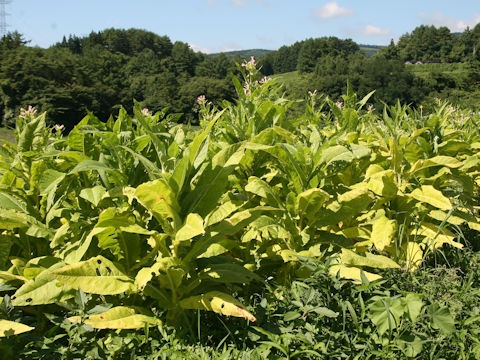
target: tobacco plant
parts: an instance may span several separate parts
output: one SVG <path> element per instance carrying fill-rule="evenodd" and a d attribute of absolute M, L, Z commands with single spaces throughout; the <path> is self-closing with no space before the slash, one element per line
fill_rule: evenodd
<path fill-rule="evenodd" d="M 60 314 L 71 306 L 79 292 L 88 293 L 96 304 L 113 304 L 102 312 L 68 319 L 98 328 L 130 329 L 188 322 L 189 309 L 206 310 L 255 321 L 255 317 L 239 299 L 249 303 L 250 287 L 262 286 L 268 278 L 285 284 L 312 273 L 299 259 L 308 257 L 333 264 L 328 269 L 334 275 L 357 282 L 380 279 L 377 269 L 400 268 L 414 272 L 426 255 L 446 245 L 461 248 L 461 228 L 479 229 L 477 209 L 480 141 L 475 116 L 459 123 L 455 110 L 441 103 L 434 114 L 424 116 L 401 104 L 386 108 L 381 116 L 366 108 L 371 94 L 359 100 L 350 86 L 340 104 L 325 98 L 319 107 L 312 92 L 305 115 L 295 120 L 287 117 L 290 104 L 281 94 L 281 89 L 272 79 L 258 79 L 258 71 L 251 62 L 244 63 L 243 80 L 233 78 L 239 97 L 235 103 L 223 102 L 220 109 L 200 98 L 200 129 L 177 123 L 178 117 L 162 113 L 152 114 L 135 103 L 132 117 L 124 109 L 103 123 L 90 113 L 67 135 L 46 126 L 44 114 L 24 113 L 16 125 L 17 145 L 5 144 L 1 149 L 0 174 L 0 290 L 11 297 L 11 305 L 34 314 L 40 327 L 45 325 L 44 311 Z M 0 335 L 18 334 L 34 327 L 0 319 Z"/>

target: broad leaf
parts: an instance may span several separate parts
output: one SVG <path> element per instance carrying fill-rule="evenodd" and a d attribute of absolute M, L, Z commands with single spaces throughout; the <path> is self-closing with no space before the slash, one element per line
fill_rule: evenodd
<path fill-rule="evenodd" d="M 371 236 L 370 238 L 375 246 L 379 251 L 383 251 L 386 247 L 390 246 L 394 238 L 396 231 L 396 220 L 391 220 L 384 216 L 382 216 L 373 223 Z"/>
<path fill-rule="evenodd" d="M 34 328 L 20 323 L 6 320 L 0 319 L 0 337 L 5 337 L 19 334 L 33 330 Z"/>
<path fill-rule="evenodd" d="M 162 325 L 162 323 L 159 319 L 137 312 L 137 309 L 124 306 L 117 306 L 101 314 L 91 315 L 85 319 L 85 324 L 91 325 L 94 329 L 141 329 L 146 327 Z M 78 316 L 68 318 L 72 322 L 80 322 L 81 318 Z"/>
<path fill-rule="evenodd" d="M 98 204 L 106 192 L 106 189 L 102 186 L 96 186 L 92 188 L 90 188 L 82 189 L 79 195 L 82 198 L 88 201 L 94 205 L 94 206 L 98 206 Z"/>
<path fill-rule="evenodd" d="M 205 270 L 201 277 L 207 279 L 217 282 L 224 283 L 238 283 L 243 284 L 248 283 L 254 280 L 257 281 L 263 281 L 261 277 L 242 266 L 237 264 L 216 264 L 211 266 Z"/>
<path fill-rule="evenodd" d="M 178 230 L 174 239 L 178 242 L 189 240 L 195 237 L 195 236 L 203 234 L 205 232 L 203 224 L 203 220 L 201 216 L 194 213 L 192 213 L 187 215 L 185 222 L 182 227 Z"/>
<path fill-rule="evenodd" d="M 66 266 L 52 272 L 52 276 L 62 284 L 66 284 L 75 289 L 81 288 L 84 292 L 102 295 L 113 295 L 135 290 L 133 280 L 123 273 L 109 260 L 101 256 L 97 256 L 86 261 Z"/>
<path fill-rule="evenodd" d="M 227 294 L 217 291 L 212 291 L 205 294 L 190 297 L 180 301 L 180 306 L 185 309 L 196 309 L 212 311 L 218 313 L 229 316 L 232 316 L 244 318 L 252 322 L 256 322 L 256 318 L 251 313 L 246 310 L 244 305 L 231 296 Z"/>
<path fill-rule="evenodd" d="M 19 288 L 12 297 L 12 304 L 15 306 L 24 306 L 50 304 L 57 302 L 63 302 L 75 296 L 75 291 L 70 286 L 62 284 L 52 277 L 51 272 L 66 265 L 63 263 L 58 263 L 44 271 L 33 280 L 30 280 Z"/>
<path fill-rule="evenodd" d="M 448 210 L 452 209 L 452 205 L 449 199 L 444 196 L 441 192 L 430 185 L 422 185 L 421 188 L 416 189 L 408 195 L 413 198 L 419 201 L 427 203 L 433 206 L 442 210 Z"/>
<path fill-rule="evenodd" d="M 365 266 L 375 268 L 382 268 L 380 269 L 389 268 L 401 268 L 396 262 L 389 258 L 385 256 L 381 255 L 375 255 L 367 252 L 364 257 L 350 250 L 346 249 L 343 249 L 339 258 L 340 262 L 346 265 L 357 266 Z"/>

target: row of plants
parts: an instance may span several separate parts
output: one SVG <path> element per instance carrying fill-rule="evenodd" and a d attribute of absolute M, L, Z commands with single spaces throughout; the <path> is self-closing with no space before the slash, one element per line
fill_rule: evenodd
<path fill-rule="evenodd" d="M 3 339 L 0 343 L 0 351 L 5 358 L 36 359 L 249 359 L 395 359 L 401 358 L 430 359 L 476 359 L 480 355 L 479 334 L 479 288 L 478 284 L 479 256 L 469 248 L 465 250 L 448 250 L 441 257 L 429 256 L 425 265 L 413 274 L 397 269 L 382 272 L 383 280 L 355 285 L 349 281 L 328 275 L 328 264 L 310 259 L 300 260 L 313 271 L 308 279 L 297 279 L 287 286 L 271 286 L 254 295 L 252 305 L 257 317 L 256 326 L 246 326 L 242 320 L 225 320 L 211 312 L 199 313 L 189 329 L 176 328 L 165 325 L 137 330 L 98 330 L 87 324 L 73 323 L 61 316 L 47 315 L 54 326 L 42 335 L 31 332 Z M 84 318 L 98 310 L 92 309 L 93 297 L 79 291 L 70 313 Z M 25 315 L 10 304 L 3 303 L 0 311 L 13 319 L 25 320 Z"/>
<path fill-rule="evenodd" d="M 344 356 L 330 349 L 335 342 L 317 339 L 328 336 L 319 329 L 338 323 L 340 305 L 327 297 L 347 287 L 359 303 L 342 306 L 343 322 L 374 324 L 380 337 L 375 348 L 379 351 L 390 346 L 410 357 L 420 354 L 423 338 L 413 331 L 393 336 L 403 320 L 415 325 L 420 315 L 436 319 L 431 327 L 450 333 L 455 329 L 449 308 L 445 304 L 425 303 L 415 291 L 377 294 L 384 272 L 394 271 L 412 276 L 425 259 L 445 246 L 461 249 L 465 232 L 474 233 L 480 228 L 477 215 L 479 159 L 478 114 L 461 117 L 450 105 L 439 103 L 435 112 L 427 115 L 397 103 L 379 115 L 367 107 L 370 95 L 359 100 L 350 87 L 339 104 L 311 93 L 306 100 L 306 113 L 292 120 L 287 111 L 295 102 L 284 99 L 276 82 L 259 76 L 253 59 L 239 67 L 245 79 L 233 79 L 239 99 L 234 103 L 222 102 L 220 110 L 200 96 L 200 129 L 178 124 L 176 116 L 150 112 L 135 104 L 133 118 L 121 109 L 117 117 L 103 123 L 90 113 L 65 137 L 61 128 L 47 128 L 44 114 L 37 115 L 33 108 L 23 112 L 16 123 L 16 145 L 6 144 L 1 148 L 0 213 L 0 288 L 4 319 L 0 320 L 0 337 L 32 332 L 38 336 L 78 339 L 86 336 L 98 342 L 96 331 L 143 329 L 144 343 L 149 343 L 149 329 L 165 338 L 171 325 L 193 338 L 209 315 L 200 315 L 201 310 L 247 320 L 237 327 L 248 332 L 263 312 L 292 297 L 279 335 L 260 325 L 249 341 L 261 341 L 265 346 L 254 351 L 260 356 L 277 353 L 289 358 L 296 356 Z M 319 317 L 316 337 L 296 331 L 310 312 Z M 258 294 L 275 284 L 275 288 L 257 304 Z M 369 312 L 362 302 L 362 290 L 369 294 Z M 325 286 L 329 291 L 322 295 L 316 288 L 321 281 Z M 114 336 L 108 343 L 128 341 Z M 374 348 L 364 346 L 362 357 Z M 290 353 L 290 343 L 295 343 L 298 349 Z M 282 286 L 293 292 L 280 291 Z"/>

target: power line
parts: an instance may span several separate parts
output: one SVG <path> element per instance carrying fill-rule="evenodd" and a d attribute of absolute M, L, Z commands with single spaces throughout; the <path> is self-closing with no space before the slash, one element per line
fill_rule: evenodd
<path fill-rule="evenodd" d="M 7 33 L 7 29 L 8 25 L 6 21 L 7 15 L 9 15 L 6 11 L 6 5 L 11 3 L 11 0 L 0 0 L 0 33 L 2 37 L 6 35 Z"/>

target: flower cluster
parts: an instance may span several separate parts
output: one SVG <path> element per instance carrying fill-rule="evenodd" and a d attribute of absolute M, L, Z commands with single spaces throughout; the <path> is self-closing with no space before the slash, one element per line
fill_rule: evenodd
<path fill-rule="evenodd" d="M 245 59 L 244 61 L 241 65 L 241 66 L 246 68 L 247 71 L 252 72 L 256 70 L 256 65 L 254 56 L 251 56 L 251 60 L 247 62 Z"/>
<path fill-rule="evenodd" d="M 270 77 L 264 76 L 259 82 L 260 84 L 264 84 L 272 80 L 272 78 Z"/>
<path fill-rule="evenodd" d="M 38 110 L 30 105 L 29 105 L 27 110 L 23 108 L 20 109 L 20 113 L 19 118 L 25 118 L 34 115 L 37 111 Z"/>
<path fill-rule="evenodd" d="M 149 109 L 147 108 L 143 108 L 142 111 L 141 111 L 144 116 L 146 116 L 150 115 Z"/>
<path fill-rule="evenodd" d="M 197 103 L 200 105 L 205 105 L 207 101 L 206 102 L 206 98 L 205 95 L 199 95 L 197 98 Z"/>

